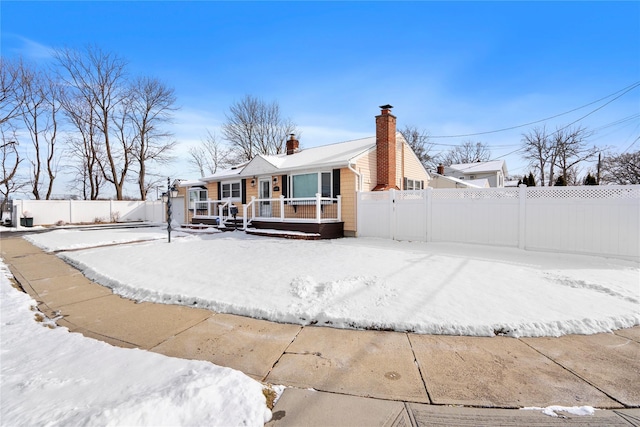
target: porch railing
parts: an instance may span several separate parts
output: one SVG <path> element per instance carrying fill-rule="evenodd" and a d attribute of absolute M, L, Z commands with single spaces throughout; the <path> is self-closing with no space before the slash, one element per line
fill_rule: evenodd
<path fill-rule="evenodd" d="M 279 222 L 312 222 L 316 223 L 329 222 L 340 222 L 342 214 L 341 207 L 341 195 L 334 198 L 328 197 L 322 197 L 317 193 L 315 197 L 301 198 L 287 198 L 281 195 L 279 198 L 263 199 L 259 199 L 252 197 L 251 202 L 243 206 L 243 224 L 245 229 L 252 220 Z"/>
<path fill-rule="evenodd" d="M 193 208 L 189 209 L 191 214 L 191 219 L 206 218 L 217 218 L 220 224 L 230 217 L 229 212 L 229 207 L 231 204 L 231 198 L 226 200 L 217 200 L 195 201 Z"/>

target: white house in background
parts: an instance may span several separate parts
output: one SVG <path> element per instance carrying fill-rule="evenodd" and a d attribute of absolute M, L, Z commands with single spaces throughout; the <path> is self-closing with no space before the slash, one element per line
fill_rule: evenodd
<path fill-rule="evenodd" d="M 431 172 L 431 180 L 429 180 L 428 185 L 429 187 L 438 189 L 453 188 L 486 188 L 490 187 L 488 179 L 476 180 L 463 180 L 449 176 L 442 175 L 438 173 Z"/>
<path fill-rule="evenodd" d="M 505 187 L 505 178 L 508 174 L 506 163 L 504 160 L 495 160 L 493 161 L 480 162 L 461 164 L 453 164 L 448 166 L 444 166 L 444 171 L 443 175 L 455 178 L 472 183 L 481 187 L 485 186 L 482 180 L 487 180 L 490 187 Z"/>

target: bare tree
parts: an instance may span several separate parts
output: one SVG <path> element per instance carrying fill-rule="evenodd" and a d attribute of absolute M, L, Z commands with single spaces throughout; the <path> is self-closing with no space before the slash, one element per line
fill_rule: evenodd
<path fill-rule="evenodd" d="M 20 61 L 19 70 L 18 95 L 20 99 L 20 111 L 23 122 L 27 130 L 35 152 L 29 159 L 31 166 L 30 180 L 32 193 L 37 201 L 42 198 L 42 186 L 47 185 L 44 198 L 49 199 L 52 193 L 53 186 L 57 171 L 56 145 L 57 141 L 60 104 L 60 94 L 61 88 L 50 74 Z"/>
<path fill-rule="evenodd" d="M 545 185 L 545 170 L 550 162 L 553 165 L 556 155 L 549 136 L 546 131 L 546 127 L 535 127 L 526 134 L 522 134 L 522 144 L 523 156 L 536 171 L 538 171 L 541 185 Z M 550 182 L 554 179 L 551 176 Z M 551 165 L 551 174 L 553 170 Z"/>
<path fill-rule="evenodd" d="M 427 132 L 423 130 L 418 130 L 418 127 L 408 125 L 399 130 L 399 131 L 412 149 L 426 170 L 436 170 L 439 162 L 436 156 L 430 154 L 434 144 L 429 141 L 429 137 Z"/>
<path fill-rule="evenodd" d="M 189 148 L 189 162 L 198 169 L 200 176 L 204 177 L 208 174 L 215 174 L 219 168 L 223 168 L 229 165 L 229 149 L 225 146 L 217 139 L 216 135 L 207 130 L 207 136 L 200 144 Z"/>
<path fill-rule="evenodd" d="M 15 192 L 25 187 L 28 183 L 18 178 L 18 167 L 22 160 L 19 155 L 17 148 L 18 143 L 15 138 L 15 134 L 12 133 L 10 137 L 6 137 L 4 131 L 1 132 L 0 149 L 0 195 L 2 195 L 0 214 L 6 210 L 6 205 L 8 202 L 10 194 Z"/>
<path fill-rule="evenodd" d="M 22 160 L 17 149 L 18 142 L 13 121 L 20 116 L 21 99 L 19 95 L 20 69 L 18 64 L 0 57 L 0 173 L 0 193 L 3 197 L 0 213 L 6 210 L 6 206 L 10 193 L 17 191 L 28 184 L 18 178 L 18 169 Z"/>
<path fill-rule="evenodd" d="M 171 123 L 172 114 L 176 109 L 175 105 L 176 99 L 173 89 L 168 87 L 156 79 L 143 77 L 136 80 L 133 85 L 131 110 L 129 114 L 135 133 L 134 144 L 132 148 L 132 152 L 138 167 L 138 175 L 137 182 L 140 193 L 141 200 L 145 200 L 147 191 L 155 182 L 146 182 L 148 164 L 152 162 L 165 163 L 170 159 L 170 152 L 177 143 L 171 139 L 173 135 L 169 132 L 163 129 L 163 125 Z"/>
<path fill-rule="evenodd" d="M 466 141 L 459 145 L 454 147 L 444 154 L 442 161 L 443 163 L 448 165 L 481 162 L 490 160 L 491 156 L 491 152 L 489 148 L 486 144 L 479 142 Z"/>
<path fill-rule="evenodd" d="M 284 152 L 285 143 L 288 135 L 292 133 L 298 133 L 295 125 L 290 120 L 281 118 L 279 107 L 276 102 L 268 104 L 254 97 L 248 95 L 240 101 L 232 105 L 229 113 L 226 117 L 227 121 L 222 126 L 223 137 L 231 144 L 233 161 L 239 163 L 250 160 L 258 154 L 272 155 Z"/>
<path fill-rule="evenodd" d="M 75 161 L 70 164 L 74 176 L 71 187 L 81 192 L 83 199 L 88 200 L 96 200 L 104 183 L 104 179 L 100 170 L 99 164 L 103 157 L 102 145 L 98 128 L 95 119 L 95 112 L 82 96 L 63 96 L 62 106 L 69 121 L 76 131 L 68 139 L 69 152 Z"/>
<path fill-rule="evenodd" d="M 605 183 L 625 185 L 630 184 L 640 184 L 640 151 L 636 151 L 636 152 L 605 156 L 602 162 L 602 173 L 601 182 Z"/>
<path fill-rule="evenodd" d="M 6 124 L 20 115 L 20 111 L 21 101 L 18 95 L 18 88 L 20 79 L 19 74 L 20 67 L 15 63 L 0 56 L 0 125 L 4 129 Z"/>
<path fill-rule="evenodd" d="M 129 144 L 130 140 L 123 127 L 119 129 L 113 129 L 115 123 L 122 124 L 122 117 L 117 117 L 128 111 L 129 105 L 122 105 L 125 101 L 127 95 L 125 75 L 126 61 L 115 54 L 105 52 L 98 48 L 89 46 L 82 52 L 66 49 L 56 51 L 56 57 L 62 70 L 65 83 L 74 91 L 74 95 L 83 99 L 83 103 L 91 109 L 93 122 L 101 135 L 100 141 L 104 148 L 104 161 L 99 162 L 100 168 L 104 175 L 105 179 L 113 184 L 118 201 L 123 199 L 123 188 L 128 170 L 131 164 L 131 160 Z"/>
<path fill-rule="evenodd" d="M 570 128 L 572 129 L 563 128 L 556 131 L 553 136 L 554 144 L 557 154 L 555 162 L 560 170 L 565 182 L 569 185 L 573 182 L 578 182 L 577 175 L 577 165 L 593 158 L 597 155 L 600 150 L 596 146 L 588 147 L 586 140 L 593 134 L 584 127 Z"/>

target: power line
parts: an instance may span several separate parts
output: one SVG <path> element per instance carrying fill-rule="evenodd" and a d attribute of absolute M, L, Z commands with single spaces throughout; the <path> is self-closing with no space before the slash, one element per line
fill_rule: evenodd
<path fill-rule="evenodd" d="M 425 139 L 442 138 L 454 138 L 476 136 L 502 132 L 536 124 L 568 114 L 592 105 L 614 96 L 614 98 L 606 103 L 566 126 L 561 131 L 592 114 L 634 89 L 640 86 L 640 81 L 633 84 L 592 102 L 565 112 L 551 116 L 546 118 L 523 124 L 495 130 L 467 134 L 451 135 L 426 136 Z"/>

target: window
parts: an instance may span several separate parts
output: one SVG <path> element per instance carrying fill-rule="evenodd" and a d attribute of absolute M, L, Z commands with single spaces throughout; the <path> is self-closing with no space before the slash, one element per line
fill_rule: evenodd
<path fill-rule="evenodd" d="M 198 188 L 191 188 L 189 191 L 189 209 L 193 209 L 196 208 L 196 202 L 207 201 L 208 197 L 208 193 L 206 189 Z M 202 204 L 199 204 L 198 209 L 202 209 Z M 206 207 L 203 208 L 206 209 Z"/>
<path fill-rule="evenodd" d="M 414 180 L 406 178 L 405 179 L 405 190 L 420 190 L 424 188 L 423 185 L 423 181 L 419 180 Z"/>
<path fill-rule="evenodd" d="M 292 197 L 296 198 L 315 197 L 316 193 L 320 193 L 322 197 L 332 197 L 332 176 L 331 172 L 320 172 L 318 173 L 313 173 L 294 175 L 291 176 L 292 192 L 291 190 Z"/>
<path fill-rule="evenodd" d="M 238 181 L 235 182 L 227 182 L 221 183 L 221 197 L 223 200 L 231 198 L 234 199 L 241 199 L 241 183 Z"/>

